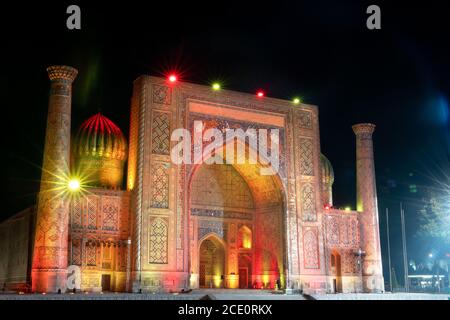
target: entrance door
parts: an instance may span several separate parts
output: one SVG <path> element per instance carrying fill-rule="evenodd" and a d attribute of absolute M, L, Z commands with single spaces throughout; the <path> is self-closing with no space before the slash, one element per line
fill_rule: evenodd
<path fill-rule="evenodd" d="M 220 241 L 213 236 L 208 237 L 210 238 L 205 239 L 202 243 L 200 247 L 199 276 L 200 287 L 213 288 L 219 288 L 223 287 L 223 276 L 225 273 L 225 257 L 224 248 Z"/>
<path fill-rule="evenodd" d="M 241 254 L 243 253 L 239 254 L 238 262 L 239 280 L 239 288 L 245 289 L 248 288 L 252 288 L 251 282 L 250 284 L 252 277 L 252 259 L 250 254 L 248 253 Z"/>
<path fill-rule="evenodd" d="M 242 289 L 248 288 L 248 269 L 246 268 L 239 268 L 239 288 Z"/>
<path fill-rule="evenodd" d="M 102 291 L 110 291 L 111 281 L 111 276 L 108 274 L 103 274 L 101 279 L 102 281 Z"/>

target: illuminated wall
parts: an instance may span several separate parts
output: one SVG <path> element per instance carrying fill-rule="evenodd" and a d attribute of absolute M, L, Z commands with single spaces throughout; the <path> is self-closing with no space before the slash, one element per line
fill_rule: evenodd
<path fill-rule="evenodd" d="M 30 269 L 32 254 L 34 231 L 35 208 L 32 207 L 17 214 L 0 224 L 0 291 L 4 288 L 8 291 L 11 290 L 25 291 L 30 288 L 31 278 Z"/>
<path fill-rule="evenodd" d="M 88 193 L 72 200 L 70 211 L 69 264 L 80 266 L 82 273 L 81 290 L 86 291 L 100 291 L 104 290 L 115 291 L 126 291 L 127 279 L 130 270 L 128 266 L 130 261 L 128 238 L 129 234 L 129 193 L 124 191 L 111 191 L 100 189 L 90 189 Z"/>

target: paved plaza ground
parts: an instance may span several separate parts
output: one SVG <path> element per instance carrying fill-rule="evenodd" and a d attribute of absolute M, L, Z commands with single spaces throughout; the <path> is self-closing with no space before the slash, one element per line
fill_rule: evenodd
<path fill-rule="evenodd" d="M 123 293 L 92 293 L 60 294 L 24 294 L 10 293 L 0 294 L 0 300 L 238 300 L 242 301 L 261 300 L 450 300 L 450 294 L 444 294 L 406 293 L 362 294 L 336 294 L 314 295 L 310 296 L 299 294 L 286 295 L 266 290 L 244 290 L 222 289 L 202 289 L 200 290 L 194 290 L 188 293 L 175 293 L 171 294 L 157 293 L 145 293 L 141 294 Z"/>

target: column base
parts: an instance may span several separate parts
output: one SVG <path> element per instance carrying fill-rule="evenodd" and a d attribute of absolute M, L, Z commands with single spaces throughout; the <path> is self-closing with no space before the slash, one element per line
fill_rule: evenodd
<path fill-rule="evenodd" d="M 383 276 L 379 275 L 373 275 L 369 276 L 364 276 L 362 277 L 363 283 L 363 291 L 366 293 L 384 293 L 384 280 Z"/>
<path fill-rule="evenodd" d="M 198 289 L 199 287 L 199 274 L 193 273 L 191 273 L 189 277 L 189 288 L 192 289 Z"/>
<path fill-rule="evenodd" d="M 32 269 L 32 292 L 41 293 L 65 293 L 67 288 L 67 269 Z"/>

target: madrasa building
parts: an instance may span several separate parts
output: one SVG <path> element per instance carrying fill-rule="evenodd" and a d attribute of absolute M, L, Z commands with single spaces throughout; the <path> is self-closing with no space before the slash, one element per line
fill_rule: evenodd
<path fill-rule="evenodd" d="M 52 66 L 47 69 L 50 80 L 49 103 L 41 183 L 36 205 L 17 214 L 0 224 L 0 284 L 4 290 L 29 290 L 33 292 L 65 292 L 69 277 L 77 273 L 79 277 L 78 289 L 85 291 L 150 292 L 171 292 L 201 288 L 284 289 L 289 292 L 329 293 L 336 292 L 384 292 L 382 269 L 372 136 L 375 126 L 366 122 L 352 126 L 356 139 L 357 210 L 340 210 L 333 208 L 332 186 L 334 179 L 333 167 L 320 150 L 318 106 L 225 90 L 212 90 L 211 87 L 144 75 L 134 80 L 131 100 L 129 137 L 102 113 L 87 119 L 71 136 L 71 113 L 72 85 L 78 70 L 67 66 Z M 184 128 L 193 133 L 198 120 L 206 127 L 218 130 L 260 128 L 279 130 L 279 164 L 275 174 L 261 175 L 261 169 L 269 165 L 260 157 L 256 163 L 212 163 L 201 162 L 174 164 L 170 153 L 176 143 L 170 136 L 175 129 Z M 252 152 L 250 144 L 244 145 L 246 152 Z M 218 147 L 214 155 L 224 155 Z"/>

